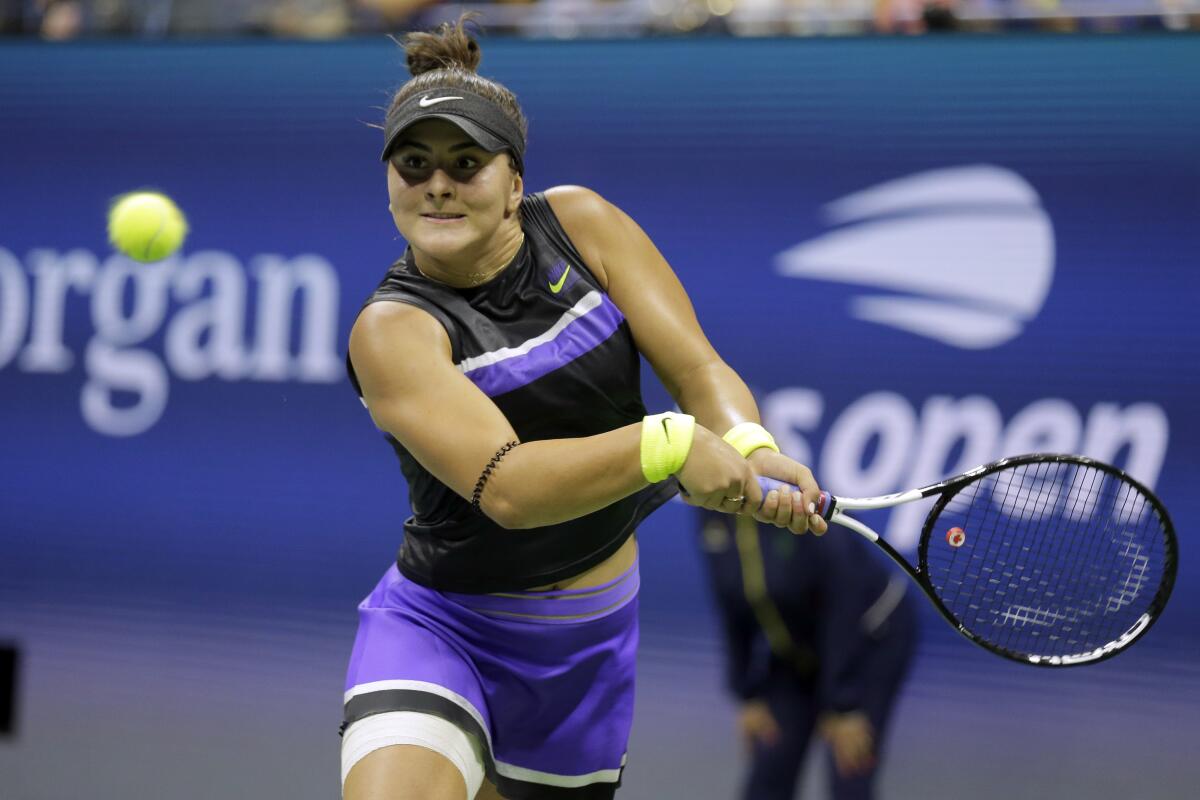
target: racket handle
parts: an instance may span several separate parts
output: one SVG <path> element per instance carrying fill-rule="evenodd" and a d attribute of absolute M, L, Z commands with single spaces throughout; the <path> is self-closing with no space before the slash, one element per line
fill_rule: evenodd
<path fill-rule="evenodd" d="M 767 493 L 773 489 L 780 489 L 787 486 L 792 492 L 799 492 L 800 488 L 792 484 L 767 477 L 759 476 L 757 479 L 763 494 L 763 503 L 765 503 Z M 816 504 L 816 513 L 828 520 L 833 508 L 832 497 L 829 493 L 822 491 Z M 762 505 L 760 502 L 760 510 Z"/>

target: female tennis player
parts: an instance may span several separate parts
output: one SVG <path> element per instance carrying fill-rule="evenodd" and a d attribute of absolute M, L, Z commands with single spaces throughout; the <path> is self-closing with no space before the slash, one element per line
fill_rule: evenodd
<path fill-rule="evenodd" d="M 399 457 L 413 506 L 397 561 L 360 607 L 360 624 L 348 671 L 342 746 L 342 786 L 346 799 L 611 798 L 620 782 L 632 720 L 638 577 L 634 528 L 679 489 L 693 505 L 730 513 L 754 510 L 758 519 L 802 532 L 825 532 L 825 521 L 811 513 L 820 490 L 807 468 L 779 454 L 745 385 L 709 345 L 678 280 L 646 234 L 625 214 L 588 189 L 564 186 L 524 196 L 525 119 L 512 92 L 475 74 L 481 51 L 460 20 L 433 33 L 411 34 L 405 44 L 411 79 L 395 94 L 386 116 L 384 149 L 391 214 L 409 247 L 366 302 L 350 333 L 348 365 L 356 390 Z M 683 412 L 647 415 L 639 388 L 639 354 L 649 360 Z M 760 493 L 759 474 L 791 482 L 802 491 Z"/>

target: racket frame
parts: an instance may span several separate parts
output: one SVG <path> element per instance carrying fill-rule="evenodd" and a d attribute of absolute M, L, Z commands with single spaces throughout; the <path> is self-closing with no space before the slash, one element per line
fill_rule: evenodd
<path fill-rule="evenodd" d="M 946 621 L 960 634 L 978 646 L 1010 660 L 1041 667 L 1064 667 L 1095 663 L 1108 659 L 1125 649 L 1147 632 L 1160 615 L 1173 589 L 1177 571 L 1178 547 L 1174 527 L 1166 508 L 1155 494 L 1144 485 L 1116 467 L 1084 456 L 1046 453 L 1033 453 L 1004 458 L 975 468 L 954 477 L 917 489 L 870 498 L 841 497 L 822 492 L 816 511 L 827 521 L 850 529 L 872 542 L 913 579 Z M 1014 467 L 1035 463 L 1062 463 L 1094 468 L 1110 474 L 1138 490 L 1152 506 L 1163 524 L 1165 545 L 1163 578 L 1148 610 L 1118 638 L 1092 651 L 1064 656 L 1048 656 L 1022 653 L 998 646 L 978 636 L 965 626 L 940 598 L 929 577 L 927 556 L 934 523 L 944 508 L 959 491 L 991 474 Z M 874 510 L 892 507 L 934 496 L 940 497 L 926 517 L 918 544 L 918 563 L 915 567 L 882 537 L 867 525 L 845 513 L 852 510 Z"/>

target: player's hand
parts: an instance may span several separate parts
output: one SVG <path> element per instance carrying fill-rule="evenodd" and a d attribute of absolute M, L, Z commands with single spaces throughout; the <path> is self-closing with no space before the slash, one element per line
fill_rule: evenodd
<path fill-rule="evenodd" d="M 869 772 L 876 764 L 873 727 L 865 713 L 858 711 L 842 713 L 827 713 L 818 721 L 818 730 L 820 735 L 828 744 L 832 753 L 838 773 L 845 778 Z"/>
<path fill-rule="evenodd" d="M 800 487 L 800 492 L 783 489 L 770 491 L 761 507 L 747 505 L 747 509 L 758 509 L 753 514 L 758 521 L 787 528 L 798 535 L 810 531 L 816 535 L 823 535 L 827 529 L 827 523 L 815 510 L 819 501 L 820 489 L 809 468 L 792 459 L 766 448 L 760 448 L 749 454 L 748 460 L 757 475 L 776 479 Z"/>
<path fill-rule="evenodd" d="M 739 513 L 745 509 L 757 507 L 763 497 L 755 473 L 747 461 L 731 446 L 711 431 L 697 423 L 691 449 L 683 466 L 675 475 L 683 490 L 683 499 L 689 504 L 726 513 Z"/>
<path fill-rule="evenodd" d="M 738 714 L 738 725 L 740 736 L 747 750 L 753 750 L 756 745 L 773 746 L 778 743 L 781 735 L 780 727 L 765 701 L 757 700 L 751 700 L 743 704 Z"/>

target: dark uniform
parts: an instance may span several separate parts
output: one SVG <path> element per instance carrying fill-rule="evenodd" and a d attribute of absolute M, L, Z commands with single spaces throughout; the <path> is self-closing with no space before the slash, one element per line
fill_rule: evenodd
<path fill-rule="evenodd" d="M 824 536 L 797 536 L 784 529 L 755 523 L 754 519 L 703 512 L 699 534 L 722 619 L 728 659 L 728 684 L 740 701 L 763 700 L 779 724 L 782 737 L 772 746 L 756 743 L 743 795 L 747 800 L 791 800 L 816 721 L 825 712 L 863 711 L 875 730 L 876 767 L 866 774 L 842 778 L 829 758 L 833 797 L 839 800 L 870 798 L 889 716 L 913 653 L 917 614 L 907 578 L 886 567 L 872 547 L 853 532 L 834 529 Z"/>

